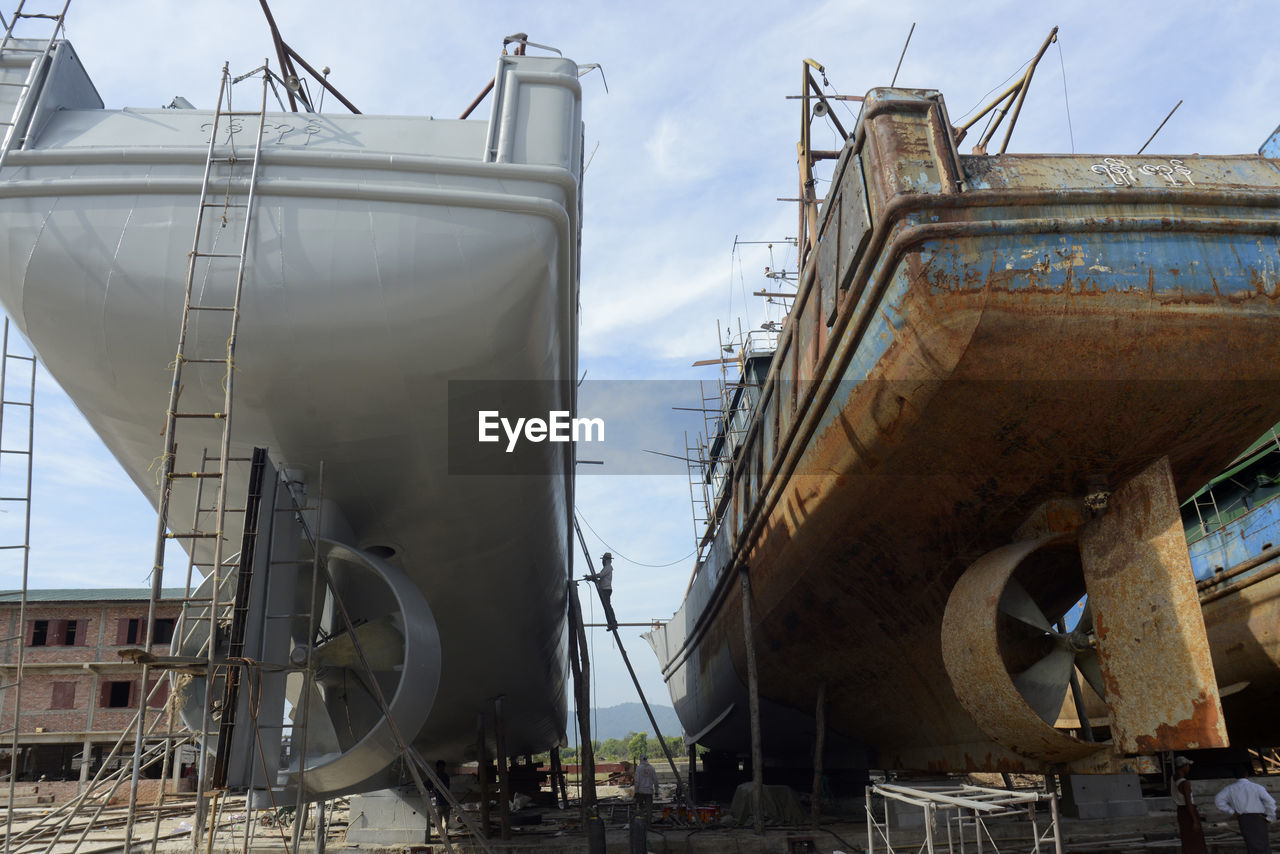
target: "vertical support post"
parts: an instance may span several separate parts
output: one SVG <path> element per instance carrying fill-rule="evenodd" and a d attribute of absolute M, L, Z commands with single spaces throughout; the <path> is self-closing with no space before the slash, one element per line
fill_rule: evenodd
<path fill-rule="evenodd" d="M 697 754 L 696 753 L 696 744 L 688 744 L 688 766 L 689 788 L 689 799 L 692 804 L 697 804 L 695 779 Z"/>
<path fill-rule="evenodd" d="M 751 611 L 751 588 L 748 569 L 744 563 L 739 570 L 741 583 L 744 638 L 748 676 L 749 709 L 752 752 L 754 831 L 757 835 L 764 835 L 763 796 L 763 766 L 759 712 L 758 679 Z"/>
<path fill-rule="evenodd" d="M 496 756 L 500 786 L 500 806 L 501 840 L 506 841 L 511 839 L 509 774 L 505 732 L 505 723 L 503 710 L 502 697 L 494 699 L 496 747 Z"/>
<path fill-rule="evenodd" d="M 875 851 L 874 841 L 874 832 L 875 822 L 871 796 L 872 794 L 872 787 L 868 784 L 865 788 L 865 808 L 867 827 L 867 852 L 871 854 Z"/>
<path fill-rule="evenodd" d="M 935 854 L 933 834 L 934 820 L 934 805 L 930 803 L 925 806 L 924 813 L 926 844 L 926 849 L 929 854 Z"/>
<path fill-rule="evenodd" d="M 811 820 L 815 826 L 819 823 L 821 812 L 821 798 L 823 767 L 823 757 L 825 745 L 825 726 L 826 682 L 824 681 L 819 684 L 815 713 L 816 735 L 815 741 L 813 785 L 811 799 Z"/>
<path fill-rule="evenodd" d="M 292 851 L 296 852 L 300 850 L 301 842 L 309 814 L 309 810 L 310 806 L 309 802 L 303 802 L 295 812 L 293 827 L 293 834 Z M 431 813 L 432 824 L 435 825 L 434 817 L 434 813 Z M 428 806 L 430 809 L 430 804 L 428 801 Z"/>
<path fill-rule="evenodd" d="M 882 830 L 882 834 L 885 842 L 886 851 L 892 852 L 893 849 L 891 839 L 889 808 L 889 798 L 883 798 L 884 814 L 884 822 Z"/>
<path fill-rule="evenodd" d="M 1051 820 L 1052 821 L 1054 838 L 1054 850 L 1055 854 L 1063 854 L 1063 850 L 1060 832 L 1060 823 L 1058 801 L 1056 792 L 1050 792 L 1050 798 Z"/>
<path fill-rule="evenodd" d="M 488 762 L 484 713 L 477 715 L 477 762 L 478 782 L 480 790 L 480 819 L 483 837 L 487 839 L 490 833 L 490 824 Z"/>
<path fill-rule="evenodd" d="M 576 585 L 570 582 L 568 586 L 568 597 L 570 612 L 570 657 L 574 686 L 575 705 L 581 740 L 579 760 L 580 768 L 580 783 L 581 823 L 585 827 L 590 812 L 596 805 L 594 752 L 591 739 L 589 687 L 590 683 L 590 666 L 585 627 L 583 623 Z"/>
<path fill-rule="evenodd" d="M 89 769 L 92 757 L 92 741 L 86 736 L 82 746 L 82 765 L 80 771 L 79 783 L 77 791 L 83 792 L 89 779 Z M 16 763 L 11 755 L 11 775 L 16 776 Z"/>
<path fill-rule="evenodd" d="M 315 852 L 315 854 L 325 854 L 326 830 L 325 801 L 321 801 L 316 804 Z"/>
<path fill-rule="evenodd" d="M 567 807 L 567 795 L 564 790 L 559 748 L 557 745 L 550 750 L 550 780 L 553 797 L 562 808 Z"/>
<path fill-rule="evenodd" d="M 211 854 L 217 826 L 219 804 L 221 792 L 215 789 L 212 794 L 212 800 L 207 812 L 208 825 L 205 836 L 206 843 L 205 854 Z"/>

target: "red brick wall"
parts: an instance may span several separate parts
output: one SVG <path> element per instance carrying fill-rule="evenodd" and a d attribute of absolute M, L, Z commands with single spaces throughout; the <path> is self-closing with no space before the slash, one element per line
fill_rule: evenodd
<path fill-rule="evenodd" d="M 22 684 L 20 733 L 34 733 L 39 726 L 47 733 L 81 734 L 87 731 L 118 732 L 128 725 L 137 706 L 141 668 L 120 659 L 119 649 L 140 644 L 117 644 L 119 620 L 146 619 L 147 602 L 71 602 L 29 602 L 24 626 L 18 626 L 18 605 L 9 603 L 0 605 L 0 626 L 6 636 L 23 635 L 24 670 Z M 33 620 L 77 620 L 76 645 L 25 646 L 30 636 L 30 626 Z M 134 681 L 131 708 L 110 708 L 102 705 L 103 684 L 113 681 Z M 74 683 L 73 709 L 54 709 L 54 683 Z M 5 691 L 0 709 L 0 728 L 12 727 L 15 691 Z M 181 610 L 177 603 L 167 602 L 158 606 L 157 618 L 176 618 Z M 0 644 L 0 662 L 16 663 L 16 644 Z M 14 671 L 8 670 L 2 678 L 8 682 Z M 159 708 L 149 714 L 161 714 Z"/>
<path fill-rule="evenodd" d="M 79 793 L 79 781 L 45 781 L 30 785 L 38 790 L 37 794 L 41 796 L 53 796 L 55 805 L 66 803 Z M 158 795 L 161 781 L 157 779 L 143 779 L 139 781 L 138 804 L 152 804 Z M 174 781 L 170 779 L 165 781 L 166 792 L 188 792 L 193 790 L 190 782 L 185 780 Z M 128 804 L 128 785 L 127 781 L 118 788 L 111 801 L 112 804 Z"/>

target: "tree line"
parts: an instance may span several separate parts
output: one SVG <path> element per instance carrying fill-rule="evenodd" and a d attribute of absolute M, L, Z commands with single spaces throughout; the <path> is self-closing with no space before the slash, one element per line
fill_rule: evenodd
<path fill-rule="evenodd" d="M 612 738 L 592 741 L 592 748 L 596 761 L 635 761 L 641 756 L 647 755 L 651 758 L 662 753 L 661 746 L 658 739 L 643 732 L 630 732 L 623 738 Z M 681 736 L 669 736 L 664 739 L 671 754 L 678 758 L 688 753 Z M 560 753 L 562 761 L 568 763 L 578 762 L 579 748 L 570 746 L 561 749 Z"/>

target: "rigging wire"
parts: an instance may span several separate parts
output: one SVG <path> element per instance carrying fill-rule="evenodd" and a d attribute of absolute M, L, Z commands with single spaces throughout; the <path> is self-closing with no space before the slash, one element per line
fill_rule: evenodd
<path fill-rule="evenodd" d="M 1061 44 L 1061 38 L 1056 40 L 1058 49 L 1063 86 L 1064 98 L 1071 150 L 1073 155 L 1075 152 L 1074 135 L 1069 104 L 1066 75 Z"/>
<path fill-rule="evenodd" d="M 732 309 L 733 293 L 732 284 L 735 260 L 737 260 L 738 237 L 735 235 L 733 246 L 731 250 L 729 284 L 729 300 L 727 317 L 732 317 Z"/>
<path fill-rule="evenodd" d="M 837 96 L 837 101 L 849 114 L 856 124 L 859 114 L 854 112 L 847 102 L 841 99 L 841 92 L 828 79 L 825 81 L 827 88 L 830 89 L 833 95 Z"/>
<path fill-rule="evenodd" d="M 650 568 L 664 568 L 676 565 L 692 556 L 696 553 L 696 549 L 676 560 L 667 563 L 659 564 L 645 563 L 628 558 L 604 540 L 595 530 L 580 510 L 575 508 L 576 515 L 605 547 L 615 556 L 634 565 Z"/>
<path fill-rule="evenodd" d="M 991 89 L 985 94 L 969 109 L 958 117 L 956 121 L 961 121 L 981 107 L 985 104 L 990 96 L 1005 86 L 1022 72 L 1031 62 L 1034 57 L 1027 60 L 1016 70 L 1004 80 Z"/>

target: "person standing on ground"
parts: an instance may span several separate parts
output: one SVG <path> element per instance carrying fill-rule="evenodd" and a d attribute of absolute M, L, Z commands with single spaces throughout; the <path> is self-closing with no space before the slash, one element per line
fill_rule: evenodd
<path fill-rule="evenodd" d="M 648 760 L 647 756 L 641 756 L 634 775 L 635 796 L 638 813 L 642 812 L 644 821 L 646 825 L 650 822 L 652 807 L 657 788 L 657 778 L 655 770 Z"/>
<path fill-rule="evenodd" d="M 1177 811 L 1177 818 L 1182 854 L 1207 854 L 1201 814 L 1193 802 L 1189 778 L 1189 768 L 1194 761 L 1184 756 L 1179 756 L 1174 759 L 1174 772 L 1170 786 L 1170 794 Z"/>
<path fill-rule="evenodd" d="M 609 630 L 614 630 L 617 626 L 610 600 L 611 600 L 613 567 L 612 566 L 612 553 L 606 552 L 601 557 L 602 567 L 599 573 L 585 574 L 584 579 L 595 583 L 604 608 Z"/>
<path fill-rule="evenodd" d="M 1217 809 L 1235 816 L 1248 854 L 1270 854 L 1271 849 L 1268 837 L 1268 824 L 1276 820 L 1276 801 L 1264 787 L 1248 779 L 1249 769 L 1245 767 L 1237 781 L 1227 786 L 1218 793 L 1215 799 Z"/>
<path fill-rule="evenodd" d="M 450 776 L 446 770 L 446 763 L 442 760 L 437 760 L 435 767 L 435 774 L 439 778 L 440 788 L 431 783 L 431 792 L 432 802 L 435 808 L 438 822 L 438 831 L 442 841 L 447 837 L 447 831 L 451 810 L 451 804 L 446 794 L 450 787 Z"/>

